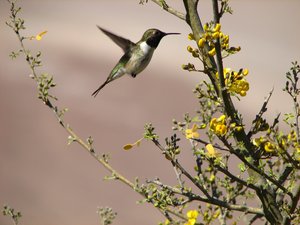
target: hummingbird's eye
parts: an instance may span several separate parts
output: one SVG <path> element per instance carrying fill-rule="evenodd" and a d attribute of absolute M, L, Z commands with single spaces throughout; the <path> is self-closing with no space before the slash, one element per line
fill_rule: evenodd
<path fill-rule="evenodd" d="M 155 33 L 155 35 L 159 36 L 161 33 L 160 31 L 156 30 Z"/>

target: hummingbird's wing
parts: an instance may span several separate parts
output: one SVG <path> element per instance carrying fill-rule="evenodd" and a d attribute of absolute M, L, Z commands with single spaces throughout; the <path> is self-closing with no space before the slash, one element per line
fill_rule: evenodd
<path fill-rule="evenodd" d="M 120 47 L 122 48 L 124 52 L 127 52 L 131 47 L 135 46 L 135 42 L 134 44 L 133 42 L 129 40 L 114 34 L 104 29 L 97 25 L 98 28 L 112 40 Z"/>

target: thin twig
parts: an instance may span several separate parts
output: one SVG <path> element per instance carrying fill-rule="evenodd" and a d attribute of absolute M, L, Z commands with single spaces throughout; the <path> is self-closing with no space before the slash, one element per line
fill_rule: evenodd
<path fill-rule="evenodd" d="M 226 148 L 222 147 L 217 144 L 213 144 L 213 147 L 220 150 L 229 152 L 230 151 Z M 203 139 L 193 139 L 195 138 L 191 139 L 191 140 L 196 141 L 203 144 L 207 145 L 208 144 L 212 144 L 210 142 L 202 140 Z"/>
<path fill-rule="evenodd" d="M 241 179 L 234 175 L 230 172 L 229 171 L 229 170 L 222 167 L 218 165 L 215 165 L 217 169 L 223 173 L 230 178 L 238 183 L 250 188 L 257 191 L 258 189 L 258 187 L 253 184 L 247 182 Z"/>
<path fill-rule="evenodd" d="M 267 110 L 267 106 L 272 95 L 274 90 L 274 87 L 273 87 L 266 98 L 265 99 L 261 108 L 259 112 L 256 116 L 256 117 L 252 122 L 252 126 L 249 131 L 247 135 L 250 138 L 252 135 L 256 126 L 260 119 Z"/>
<path fill-rule="evenodd" d="M 285 188 L 285 187 L 280 184 L 280 182 L 271 177 L 255 166 L 247 161 L 240 153 L 237 153 L 241 150 L 236 150 L 232 148 L 232 147 L 226 140 L 222 140 L 226 147 L 230 149 L 230 152 L 234 153 L 244 164 L 257 173 L 262 177 L 268 180 L 274 184 L 277 187 L 284 191 L 284 193 L 287 193 L 292 199 L 292 193 Z"/>
<path fill-rule="evenodd" d="M 178 160 L 173 159 L 171 158 L 173 157 L 169 156 L 171 162 L 173 166 L 176 166 L 182 173 L 183 174 L 197 187 L 202 191 L 207 198 L 211 198 L 211 197 L 205 188 L 195 179 L 186 171 L 178 161 Z M 157 139 L 152 139 L 152 141 L 164 154 L 168 154 L 165 150 L 161 145 Z"/>
<path fill-rule="evenodd" d="M 215 198 L 211 198 L 209 199 L 202 196 L 200 196 L 190 192 L 180 190 L 177 188 L 176 188 L 163 184 L 159 181 L 155 180 L 156 181 L 148 181 L 150 182 L 158 185 L 159 186 L 166 188 L 172 192 L 176 194 L 183 195 L 189 198 L 189 201 L 194 201 L 194 200 L 212 204 L 229 209 L 230 210 L 234 210 L 248 213 L 253 214 L 261 215 L 263 216 L 264 214 L 261 208 L 247 207 L 249 206 L 241 205 L 231 204 L 227 202 L 223 201 L 220 200 Z"/>
<path fill-rule="evenodd" d="M 186 20 L 186 16 L 182 13 L 174 9 L 168 5 L 167 4 L 164 0 L 150 0 L 155 3 L 161 7 L 162 7 L 162 9 L 174 15 L 180 19 L 185 20 Z"/>
<path fill-rule="evenodd" d="M 247 225 L 251 225 L 258 219 L 262 217 L 262 215 L 256 215 L 252 217 Z"/>
<path fill-rule="evenodd" d="M 178 171 L 177 167 L 175 165 L 173 166 L 176 176 L 176 178 L 181 188 L 184 188 L 184 183 L 181 178 L 182 172 L 180 171 Z"/>

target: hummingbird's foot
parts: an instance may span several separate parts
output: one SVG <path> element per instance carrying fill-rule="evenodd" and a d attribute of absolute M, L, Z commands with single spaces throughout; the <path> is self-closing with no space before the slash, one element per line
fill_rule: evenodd
<path fill-rule="evenodd" d="M 134 79 L 137 75 L 138 74 L 133 73 L 131 75 Z"/>

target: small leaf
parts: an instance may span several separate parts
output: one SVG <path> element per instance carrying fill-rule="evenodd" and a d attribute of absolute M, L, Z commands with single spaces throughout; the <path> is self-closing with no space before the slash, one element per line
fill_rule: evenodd
<path fill-rule="evenodd" d="M 49 31 L 44 31 L 35 36 L 35 39 L 39 41 L 43 38 L 42 37 Z"/>
<path fill-rule="evenodd" d="M 129 149 L 133 148 L 133 145 L 131 144 L 127 144 L 123 146 L 123 149 L 126 150 L 131 150 Z"/>
<path fill-rule="evenodd" d="M 245 164 L 243 163 L 241 163 L 238 165 L 241 172 L 245 172 L 246 170 Z"/>
<path fill-rule="evenodd" d="M 76 137 L 75 139 L 74 137 L 70 135 L 69 137 L 68 135 L 68 141 L 67 145 L 69 145 L 75 141 L 76 141 Z"/>

